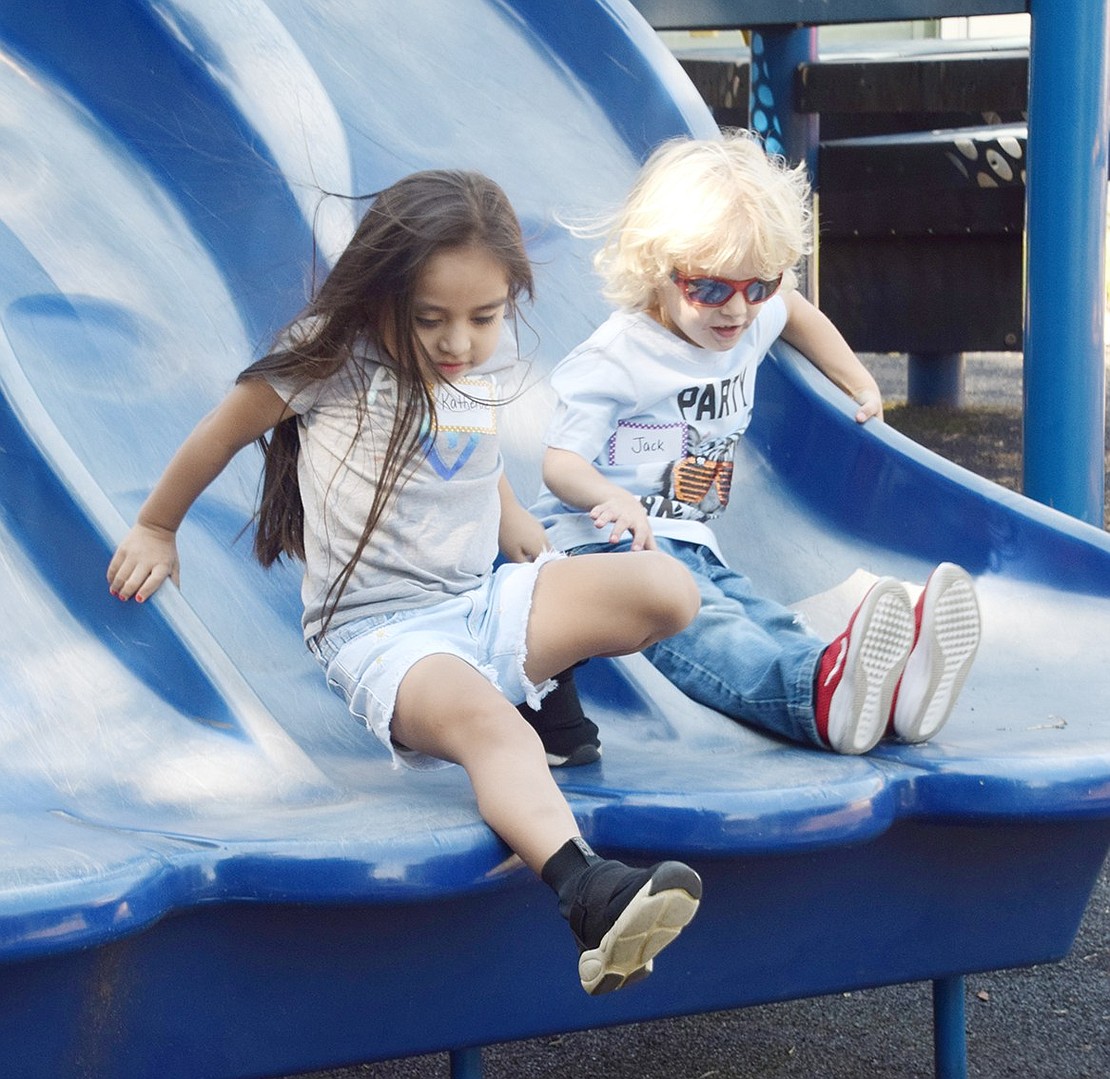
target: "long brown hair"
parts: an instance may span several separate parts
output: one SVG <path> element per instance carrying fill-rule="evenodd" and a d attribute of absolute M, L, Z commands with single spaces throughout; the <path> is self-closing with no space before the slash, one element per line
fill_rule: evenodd
<path fill-rule="evenodd" d="M 427 381 L 431 363 L 415 336 L 413 297 L 421 273 L 429 259 L 445 249 L 478 246 L 486 249 L 503 264 L 508 279 L 510 312 L 515 314 L 519 298 L 533 295 L 533 276 L 516 215 L 500 186 L 478 172 L 432 170 L 412 174 L 374 196 L 353 237 L 302 314 L 280 337 L 273 351 L 244 370 L 237 381 L 276 376 L 301 388 L 347 369 L 352 372 L 352 392 L 359 403 L 358 421 L 361 430 L 365 386 L 356 384 L 361 366 L 347 364 L 357 347 L 389 355 L 397 385 L 397 408 L 373 500 L 357 549 L 329 587 L 325 627 L 372 534 L 421 449 L 422 435 L 435 421 L 433 389 Z M 285 555 L 304 560 L 304 516 L 297 471 L 300 448 L 296 417 L 290 417 L 260 440 L 265 459 L 254 546 L 255 557 L 267 567 Z"/>

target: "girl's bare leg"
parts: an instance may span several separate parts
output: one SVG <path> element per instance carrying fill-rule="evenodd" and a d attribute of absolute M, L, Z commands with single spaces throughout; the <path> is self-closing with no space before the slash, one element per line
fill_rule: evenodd
<path fill-rule="evenodd" d="M 659 551 L 589 554 L 546 563 L 538 573 L 527 632 L 526 675 L 536 683 L 588 657 L 631 654 L 682 630 L 695 616 L 701 603 L 694 579 L 678 561 Z"/>
<path fill-rule="evenodd" d="M 549 857 L 580 832 L 571 811 L 550 772 L 539 736 L 514 708 L 478 671 L 454 655 L 438 654 L 423 658 L 408 671 L 399 689 L 392 722 L 393 740 L 410 748 L 462 765 L 477 796 L 479 812 L 485 821 L 537 875 Z"/>
<path fill-rule="evenodd" d="M 655 956 L 679 934 L 698 908 L 702 882 L 694 871 L 680 862 L 665 862 L 641 871 L 599 857 L 580 841 L 578 827 L 548 768 L 541 741 L 535 731 L 483 676 L 458 657 L 438 654 L 419 660 L 402 680 L 392 720 L 393 738 L 409 747 L 461 764 L 467 770 L 484 821 L 558 894 L 560 910 L 572 928 L 579 947 L 578 974 L 583 990 L 597 996 L 636 982 L 651 972 Z"/>

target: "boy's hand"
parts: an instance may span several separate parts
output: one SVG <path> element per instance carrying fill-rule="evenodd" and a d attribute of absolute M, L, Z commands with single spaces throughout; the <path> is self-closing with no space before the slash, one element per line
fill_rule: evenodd
<path fill-rule="evenodd" d="M 783 340 L 797 349 L 819 370 L 844 392 L 850 395 L 859 407 L 855 416 L 856 423 L 863 423 L 872 418 L 883 420 L 882 399 L 878 385 L 831 321 L 817 308 L 796 291 L 787 291 L 784 296 L 787 312 L 787 321 L 781 335 Z"/>
<path fill-rule="evenodd" d="M 621 495 L 613 497 L 594 506 L 589 513 L 597 528 L 602 529 L 609 525 L 613 526 L 607 541 L 614 544 L 619 542 L 627 531 L 632 537 L 631 550 L 655 550 L 656 546 L 646 512 L 638 497 L 623 491 Z"/>
<path fill-rule="evenodd" d="M 869 419 L 874 418 L 883 421 L 883 406 L 881 394 L 875 390 L 868 388 L 854 394 L 853 399 L 859 407 L 855 417 L 857 423 L 864 423 Z"/>
<path fill-rule="evenodd" d="M 549 489 L 568 506 L 587 510 L 598 530 L 613 526 L 606 540 L 613 545 L 620 542 L 626 532 L 631 534 L 631 550 L 655 550 L 656 546 L 646 511 L 637 496 L 602 477 L 596 468 L 577 453 L 549 446 L 544 454 L 543 477 Z"/>
<path fill-rule="evenodd" d="M 133 597 L 141 603 L 154 594 L 168 577 L 179 586 L 179 565 L 175 532 L 161 527 L 136 524 L 119 545 L 110 563 L 107 574 L 111 594 L 124 601 Z"/>

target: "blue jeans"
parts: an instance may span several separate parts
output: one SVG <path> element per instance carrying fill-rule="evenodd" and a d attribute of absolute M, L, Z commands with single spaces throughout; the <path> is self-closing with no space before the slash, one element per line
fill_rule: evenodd
<path fill-rule="evenodd" d="M 700 612 L 684 631 L 648 647 L 643 653 L 655 668 L 691 698 L 751 726 L 802 744 L 821 745 L 814 721 L 814 683 L 817 666 L 826 643 L 806 629 L 796 613 L 775 602 L 756 595 L 748 577 L 724 565 L 706 546 L 656 537 L 658 548 L 676 558 L 692 572 L 701 596 Z M 570 554 L 580 554 L 629 549 L 629 541 L 613 545 L 603 543 L 576 547 Z"/>

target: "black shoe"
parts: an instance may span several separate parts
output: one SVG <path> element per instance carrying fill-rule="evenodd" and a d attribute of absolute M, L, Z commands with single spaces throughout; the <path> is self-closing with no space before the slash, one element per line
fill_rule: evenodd
<path fill-rule="evenodd" d="M 698 874 L 681 862 L 667 861 L 646 869 L 633 869 L 617 861 L 601 860 L 588 867 L 577 880 L 573 900 L 565 914 L 580 947 L 579 976 L 584 990 L 591 995 L 601 995 L 637 982 L 652 972 L 654 956 L 675 939 L 696 913 L 703 888 Z"/>
<path fill-rule="evenodd" d="M 597 762 L 602 757 L 598 728 L 584 713 L 579 699 L 572 672 L 568 669 L 557 676 L 558 685 L 542 699 L 539 710 L 535 710 L 526 704 L 519 705 L 518 710 L 540 735 L 549 765 L 553 767 L 573 767 Z"/>

